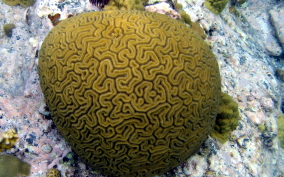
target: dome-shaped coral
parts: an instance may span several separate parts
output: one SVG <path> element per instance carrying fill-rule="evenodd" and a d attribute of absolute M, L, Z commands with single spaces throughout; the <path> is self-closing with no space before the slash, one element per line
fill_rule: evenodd
<path fill-rule="evenodd" d="M 221 91 L 220 76 L 217 61 L 207 45 L 200 37 L 184 24 L 178 21 L 157 13 L 137 11 L 102 11 L 98 12 L 89 12 L 63 21 L 57 26 L 53 28 L 44 41 L 41 48 L 39 62 L 39 73 L 42 90 L 52 114 L 55 124 L 77 154 L 95 169 L 107 174 L 113 174 L 117 176 L 148 176 L 163 173 L 176 166 L 197 151 L 212 129 L 219 106 Z"/>

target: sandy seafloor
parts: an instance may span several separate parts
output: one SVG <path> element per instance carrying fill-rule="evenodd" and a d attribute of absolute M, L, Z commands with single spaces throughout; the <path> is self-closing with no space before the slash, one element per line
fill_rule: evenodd
<path fill-rule="evenodd" d="M 193 21 L 199 21 L 205 30 L 210 33 L 207 40 L 216 56 L 220 67 L 222 82 L 222 91 L 228 93 L 238 102 L 241 119 L 236 130 L 232 132 L 230 140 L 224 144 L 221 144 L 210 136 L 198 153 L 184 162 L 180 166 L 161 176 L 237 176 L 241 177 L 252 176 L 279 176 L 284 174 L 284 150 L 280 147 L 277 137 L 277 118 L 281 113 L 281 103 L 284 90 L 283 82 L 275 76 L 275 68 L 284 69 L 284 55 L 280 43 L 281 39 L 276 37 L 277 29 L 272 28 L 276 22 L 271 23 L 271 10 L 275 9 L 277 13 L 283 12 L 283 1 L 265 0 L 248 0 L 245 4 L 236 6 L 236 10 L 242 15 L 238 17 L 228 12 L 231 1 L 220 15 L 215 15 L 203 6 L 204 0 L 177 0 L 184 5 L 184 9 L 191 17 Z M 12 154 L 31 164 L 31 177 L 45 176 L 46 170 L 54 166 L 61 171 L 61 176 L 102 176 L 93 171 L 74 155 L 70 157 L 71 149 L 56 129 L 51 120 L 43 116 L 45 103 L 41 91 L 37 74 L 37 53 L 44 38 L 52 27 L 51 21 L 46 17 L 50 14 L 60 13 L 62 20 L 70 14 L 74 15 L 97 9 L 86 0 L 37 0 L 33 7 L 25 8 L 18 6 L 9 6 L 0 2 L 0 27 L 7 23 L 14 23 L 16 27 L 11 38 L 6 37 L 3 31 L 0 31 L 0 132 L 5 131 L 13 127 L 18 130 L 19 140 L 13 149 L 1 153 Z M 258 128 L 262 123 L 267 129 L 261 133 Z M 49 147 L 53 147 L 51 152 L 47 152 Z M 279 20 L 278 25 L 284 27 Z"/>

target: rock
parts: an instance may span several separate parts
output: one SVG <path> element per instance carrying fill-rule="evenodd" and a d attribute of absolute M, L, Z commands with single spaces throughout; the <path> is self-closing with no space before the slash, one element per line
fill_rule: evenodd
<path fill-rule="evenodd" d="M 280 56 L 282 52 L 283 52 L 281 47 L 278 43 L 277 39 L 273 36 L 271 35 L 267 35 L 267 37 L 265 41 L 264 40 L 264 44 L 265 48 L 269 55 L 274 56 Z"/>
<path fill-rule="evenodd" d="M 258 41 L 270 56 L 280 56 L 283 52 L 282 48 L 278 41 L 274 28 L 271 24 L 270 21 L 270 17 L 269 10 L 273 7 L 274 7 L 276 3 L 274 2 L 269 3 L 269 1 L 264 1 L 252 0 L 247 3 L 244 4 L 246 7 L 243 6 L 240 10 L 241 13 L 245 18 L 254 30 L 254 34 Z M 257 8 L 259 10 L 254 10 Z"/>
<path fill-rule="evenodd" d="M 284 48 L 284 23 L 283 19 L 284 15 L 284 3 L 283 3 L 280 5 L 275 6 L 271 11 L 270 9 L 269 13 L 271 18 L 270 19 L 273 26 L 276 32 L 276 35 L 282 47 L 283 50 Z"/>
<path fill-rule="evenodd" d="M 267 97 L 262 97 L 260 101 L 261 107 L 265 109 L 264 110 L 268 111 L 266 112 L 271 112 L 274 108 L 274 103 L 272 99 Z"/>

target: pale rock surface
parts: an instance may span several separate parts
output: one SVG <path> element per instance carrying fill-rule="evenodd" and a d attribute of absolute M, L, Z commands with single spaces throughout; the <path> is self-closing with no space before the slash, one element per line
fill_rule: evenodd
<path fill-rule="evenodd" d="M 272 24 L 273 25 L 277 35 L 279 41 L 281 45 L 283 50 L 284 50 L 284 19 L 284 3 L 281 4 L 276 6 L 271 10 L 269 12 L 271 16 L 271 20 Z"/>
<path fill-rule="evenodd" d="M 255 40 L 267 51 L 269 55 L 275 56 L 279 56 L 283 53 L 283 49 L 282 49 L 280 44 L 279 43 L 273 27 L 270 22 L 270 17 L 269 12 L 274 6 L 278 5 L 279 1 L 270 1 L 266 0 L 262 1 L 256 0 L 247 0 L 247 2 L 240 6 L 240 10 L 244 17 L 255 31 L 257 33 L 256 37 L 259 39 Z"/>

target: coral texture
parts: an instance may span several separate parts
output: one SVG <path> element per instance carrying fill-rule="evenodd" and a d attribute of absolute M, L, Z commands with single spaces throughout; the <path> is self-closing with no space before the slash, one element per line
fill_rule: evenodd
<path fill-rule="evenodd" d="M 16 157 L 12 155 L 1 154 L 0 157 L 0 177 L 14 177 L 18 175 L 16 174 L 21 174 L 27 176 L 30 174 L 30 167 L 31 167 L 29 163 L 24 162 Z"/>
<path fill-rule="evenodd" d="M 231 131 L 235 129 L 238 125 L 239 115 L 238 105 L 228 94 L 224 93 L 222 93 L 221 103 L 220 106 L 218 114 L 217 113 L 216 123 L 212 132 L 211 131 L 211 136 L 214 138 L 218 139 L 223 144 L 229 139 Z"/>
<path fill-rule="evenodd" d="M 60 171 L 54 168 L 52 168 L 46 171 L 46 177 L 60 177 L 61 176 Z"/>
<path fill-rule="evenodd" d="M 15 129 L 11 129 L 5 132 L 0 132 L 0 152 L 4 150 L 8 150 L 12 148 L 15 144 L 19 138 L 18 137 L 17 131 Z"/>
<path fill-rule="evenodd" d="M 36 0 L 2 0 L 2 2 L 8 5 L 13 6 L 20 5 L 24 7 L 28 7 L 33 5 L 34 4 Z"/>
<path fill-rule="evenodd" d="M 48 106 L 53 116 L 53 120 L 60 131 L 77 154 L 91 166 L 105 174 L 113 174 L 117 176 L 145 176 L 163 173 L 176 166 L 196 152 L 212 130 L 219 107 L 221 92 L 220 74 L 217 61 L 206 43 L 194 32 L 183 23 L 161 14 L 143 11 L 102 11 L 100 12 L 88 12 L 63 21 L 51 30 L 45 39 L 41 48 L 38 68 L 41 86 Z"/>
<path fill-rule="evenodd" d="M 216 14 L 217 14 L 221 13 L 226 6 L 228 2 L 228 0 L 206 0 L 205 2 L 205 6 L 211 11 Z"/>

